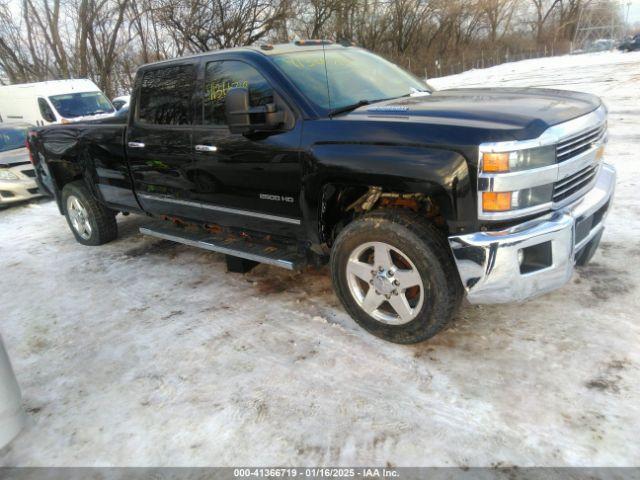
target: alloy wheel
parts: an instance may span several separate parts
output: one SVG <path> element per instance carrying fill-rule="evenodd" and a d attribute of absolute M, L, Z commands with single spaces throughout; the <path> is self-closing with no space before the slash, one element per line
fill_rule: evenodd
<path fill-rule="evenodd" d="M 367 314 L 383 323 L 394 325 L 406 324 L 416 318 L 423 305 L 425 296 L 425 288 L 420 274 L 414 264 L 407 255 L 397 248 L 382 242 L 369 242 L 359 246 L 350 254 L 346 267 L 347 280 L 350 292 L 357 303 Z"/>
<path fill-rule="evenodd" d="M 89 221 L 87 210 L 76 196 L 70 195 L 67 199 L 67 211 L 71 224 L 80 237 L 87 241 L 91 236 L 92 232 L 92 228 Z"/>

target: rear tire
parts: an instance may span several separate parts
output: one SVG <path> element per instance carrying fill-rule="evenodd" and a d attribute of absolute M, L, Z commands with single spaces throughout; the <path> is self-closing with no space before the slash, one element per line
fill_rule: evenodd
<path fill-rule="evenodd" d="M 416 343 L 430 338 L 443 329 L 459 307 L 463 294 L 463 289 L 445 238 L 439 230 L 418 215 L 400 210 L 378 210 L 348 224 L 338 235 L 331 254 L 331 271 L 334 288 L 344 307 L 357 323 L 372 334 L 391 342 L 403 344 Z"/>
<path fill-rule="evenodd" d="M 117 238 L 117 223 L 115 219 L 116 213 L 100 203 L 93 197 L 82 181 L 78 180 L 65 185 L 62 191 L 62 202 L 64 213 L 70 228 L 77 241 L 83 245 L 94 246 L 105 244 Z"/>

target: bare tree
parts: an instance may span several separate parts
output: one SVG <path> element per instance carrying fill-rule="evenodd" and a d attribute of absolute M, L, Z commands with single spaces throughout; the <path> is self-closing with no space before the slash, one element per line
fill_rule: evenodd
<path fill-rule="evenodd" d="M 61 0 L 42 0 L 40 3 L 33 0 L 24 0 L 24 9 L 25 23 L 30 24 L 31 20 L 38 30 L 38 33 L 45 42 L 50 52 L 55 60 L 55 64 L 56 75 L 62 78 L 70 78 L 71 72 L 65 46 L 62 39 L 61 32 Z"/>
<path fill-rule="evenodd" d="M 128 91 L 138 65 L 185 54 L 252 44 L 263 41 L 285 42 L 297 38 L 325 38 L 356 43 L 420 73 L 430 70 L 442 74 L 460 70 L 472 64 L 483 66 L 506 60 L 506 51 L 533 51 L 551 44 L 551 51 L 566 51 L 574 35 L 580 14 L 589 8 L 592 0 L 0 0 L 0 82 L 14 83 L 49 79 L 90 77 L 109 95 Z"/>
<path fill-rule="evenodd" d="M 389 33 L 391 21 L 385 10 L 385 3 L 381 0 L 363 0 L 354 15 L 353 24 L 353 40 L 363 47 L 372 50 L 382 50 L 385 39 Z"/>
<path fill-rule="evenodd" d="M 89 0 L 92 16 L 92 28 L 88 31 L 87 38 L 91 50 L 94 66 L 93 77 L 98 80 L 98 85 L 109 96 L 113 96 L 114 92 L 112 77 L 117 59 L 131 39 L 119 37 L 124 21 L 124 16 L 128 6 L 128 0 L 118 0 L 114 2 Z"/>
<path fill-rule="evenodd" d="M 560 6 L 561 6 L 562 0 L 531 0 L 533 4 L 535 13 L 535 17 L 533 25 L 536 39 L 539 44 L 543 42 L 544 31 L 545 25 L 551 17 L 553 12 Z"/>
<path fill-rule="evenodd" d="M 391 41 L 397 54 L 402 54 L 406 53 L 410 46 L 415 43 L 417 34 L 430 12 L 431 3 L 426 0 L 394 0 L 390 6 L 390 19 Z"/>
<path fill-rule="evenodd" d="M 590 3 L 590 0 L 562 0 L 560 6 L 560 14 L 558 30 L 558 35 L 563 39 L 568 41 L 574 38 L 581 9 L 587 4 Z"/>
<path fill-rule="evenodd" d="M 503 34 L 508 31 L 511 25 L 511 21 L 515 10 L 515 0 L 479 0 L 478 6 L 484 14 L 489 32 L 489 40 L 494 43 L 498 40 L 498 32 L 502 30 Z"/>
<path fill-rule="evenodd" d="M 167 1 L 164 6 L 159 8 L 158 18 L 162 25 L 169 30 L 177 43 L 181 44 L 178 50 L 185 51 L 198 52 L 253 44 L 268 35 L 276 24 L 286 17 L 282 2 L 263 0 L 192 0 L 188 2 L 181 0 Z"/>

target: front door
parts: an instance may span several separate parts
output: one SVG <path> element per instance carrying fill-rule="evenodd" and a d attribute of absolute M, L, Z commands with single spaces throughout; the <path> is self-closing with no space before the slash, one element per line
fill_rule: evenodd
<path fill-rule="evenodd" d="M 292 112 L 281 99 L 264 76 L 255 68 L 247 63 L 237 60 L 219 60 L 204 63 L 200 91 L 201 101 L 194 128 L 194 160 L 190 177 L 196 185 L 197 196 L 202 206 L 202 214 L 206 221 L 288 236 L 301 234 L 301 214 L 300 201 L 301 171 L 299 152 L 301 129 Z M 284 128 L 271 132 L 261 132 L 243 135 L 231 133 L 226 125 L 224 111 L 225 94 L 233 87 L 243 87 L 249 89 L 251 106 L 258 106 L 276 102 L 278 109 L 286 109 L 288 121 Z"/>
<path fill-rule="evenodd" d="M 180 63 L 148 70 L 143 73 L 137 90 L 132 121 L 128 129 L 125 141 L 128 158 L 138 198 L 144 210 L 150 213 L 161 215 L 180 216 L 197 220 L 199 208 L 193 197 L 196 188 L 188 174 L 193 158 L 193 102 L 196 80 L 196 65 L 191 63 Z"/>

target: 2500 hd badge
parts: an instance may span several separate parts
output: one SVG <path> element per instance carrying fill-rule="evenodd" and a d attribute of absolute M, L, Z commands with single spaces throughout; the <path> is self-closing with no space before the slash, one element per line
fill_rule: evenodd
<path fill-rule="evenodd" d="M 284 196 L 272 194 L 260 193 L 258 197 L 262 200 L 267 200 L 281 202 L 294 203 L 294 198 L 290 196 Z"/>

